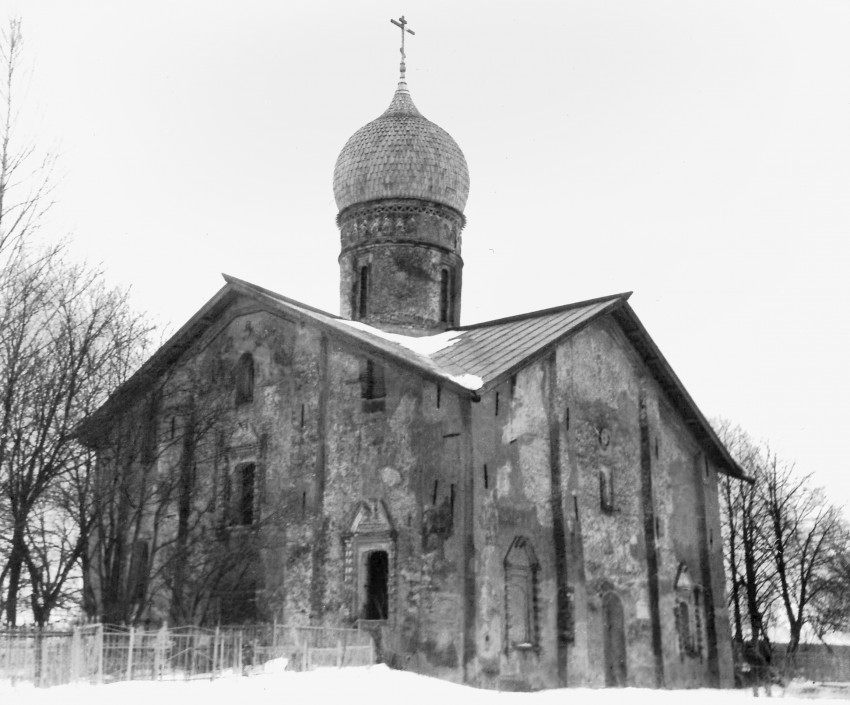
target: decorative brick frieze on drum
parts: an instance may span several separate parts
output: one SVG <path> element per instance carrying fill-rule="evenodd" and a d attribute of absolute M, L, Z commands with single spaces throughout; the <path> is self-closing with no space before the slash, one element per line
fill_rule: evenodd
<path fill-rule="evenodd" d="M 430 203 L 415 199 L 386 199 L 348 207 L 338 215 L 337 222 L 341 235 L 341 250 L 343 254 L 359 245 L 381 242 L 407 242 L 428 243 L 459 254 L 461 246 L 461 232 L 465 224 L 465 217 L 454 209 L 435 203 Z"/>

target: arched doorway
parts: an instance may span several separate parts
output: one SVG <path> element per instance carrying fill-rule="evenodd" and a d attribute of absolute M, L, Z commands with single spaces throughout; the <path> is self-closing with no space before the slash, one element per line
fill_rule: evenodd
<path fill-rule="evenodd" d="M 622 687 L 626 685 L 627 672 L 626 667 L 626 648 L 623 607 L 620 598 L 613 592 L 606 592 L 602 599 L 603 627 L 603 638 L 605 662 L 605 682 L 607 687 Z"/>
<path fill-rule="evenodd" d="M 388 616 L 389 597 L 388 586 L 389 565 L 388 552 L 381 550 L 374 550 L 367 555 L 366 562 L 365 604 L 363 614 L 364 618 L 368 620 L 385 620 Z"/>

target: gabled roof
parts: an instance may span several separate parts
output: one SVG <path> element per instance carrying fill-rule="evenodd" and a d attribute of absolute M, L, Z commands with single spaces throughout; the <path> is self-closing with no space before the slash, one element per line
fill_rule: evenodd
<path fill-rule="evenodd" d="M 456 375 L 467 374 L 474 375 L 482 380 L 481 391 L 494 387 L 536 357 L 543 354 L 569 334 L 573 333 L 595 318 L 624 304 L 632 292 L 628 292 L 558 307 L 458 328 L 454 344 L 435 353 L 431 357 L 439 366 Z"/>
<path fill-rule="evenodd" d="M 188 349 L 237 298 L 243 295 L 275 315 L 316 326 L 332 337 L 362 350 L 369 355 L 409 370 L 476 401 L 515 372 L 546 353 L 563 340 L 602 315 L 611 314 L 640 354 L 689 427 L 707 448 L 715 461 L 728 475 L 745 476 L 718 438 L 650 337 L 627 302 L 631 292 L 619 294 L 458 328 L 430 336 L 416 337 L 394 334 L 328 313 L 229 275 L 223 275 L 227 283 L 79 428 L 82 439 L 105 418 L 141 393 Z"/>

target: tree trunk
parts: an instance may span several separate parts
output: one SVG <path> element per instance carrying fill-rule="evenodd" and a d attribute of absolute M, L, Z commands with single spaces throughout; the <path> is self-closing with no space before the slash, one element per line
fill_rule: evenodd
<path fill-rule="evenodd" d="M 9 579 L 6 604 L 6 620 L 9 626 L 16 626 L 18 606 L 18 597 L 20 589 L 20 584 L 26 549 L 24 527 L 16 522 L 12 537 L 9 559 L 9 569 L 8 573 Z"/>
<path fill-rule="evenodd" d="M 762 616 L 758 605 L 757 586 L 758 588 L 755 561 L 754 547 L 755 536 L 751 517 L 745 517 L 742 523 L 745 575 L 745 586 L 750 623 L 751 635 L 752 642 L 757 642 L 761 640 L 763 629 Z"/>

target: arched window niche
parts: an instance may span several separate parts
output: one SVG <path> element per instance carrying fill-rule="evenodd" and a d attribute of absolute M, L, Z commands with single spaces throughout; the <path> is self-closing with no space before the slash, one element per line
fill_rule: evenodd
<path fill-rule="evenodd" d="M 703 592 L 702 587 L 693 583 L 686 563 L 680 563 L 678 568 L 674 585 L 676 602 L 674 609 L 675 622 L 678 639 L 680 659 L 682 660 L 686 657 L 702 659 L 703 649 Z"/>
<path fill-rule="evenodd" d="M 525 536 L 517 536 L 513 540 L 504 560 L 505 580 L 505 652 L 535 650 L 539 650 L 538 597 L 538 583 L 539 563 L 532 545 Z"/>
<path fill-rule="evenodd" d="M 252 402 L 254 393 L 254 379 L 255 375 L 254 362 L 254 358 L 250 352 L 245 352 L 240 357 L 237 363 L 236 369 L 235 380 L 236 404 L 243 404 Z"/>
<path fill-rule="evenodd" d="M 613 513 L 615 509 L 613 481 L 613 476 L 609 467 L 601 466 L 598 471 L 600 499 L 600 507 L 603 512 L 608 513 Z"/>

